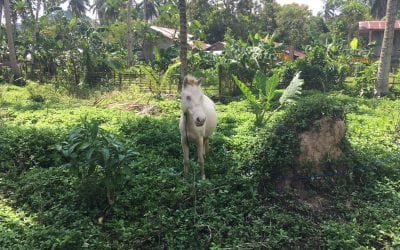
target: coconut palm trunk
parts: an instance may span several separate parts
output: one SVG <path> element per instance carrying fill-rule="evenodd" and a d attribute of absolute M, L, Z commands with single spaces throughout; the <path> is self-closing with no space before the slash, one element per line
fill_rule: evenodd
<path fill-rule="evenodd" d="M 9 55 L 11 69 L 15 79 L 19 78 L 21 75 L 17 60 L 15 47 L 13 33 L 13 28 L 11 18 L 11 12 L 10 1 L 8 0 L 4 0 L 4 14 L 6 26 L 6 32 L 8 41 Z"/>
<path fill-rule="evenodd" d="M 0 1 L 0 28 L 1 26 L 2 18 L 3 6 L 3 2 L 5 1 L 1 0 Z"/>
<path fill-rule="evenodd" d="M 188 72 L 187 61 L 187 53 L 188 49 L 187 38 L 187 29 L 186 8 L 186 0 L 179 0 L 179 4 L 180 24 L 180 30 L 179 34 L 180 40 L 180 59 L 181 63 L 180 70 L 180 79 L 178 89 L 179 92 L 181 89 L 184 77 L 186 76 Z"/>
<path fill-rule="evenodd" d="M 128 63 L 128 67 L 130 67 L 132 66 L 133 56 L 133 51 L 132 53 L 133 46 L 132 27 L 132 15 L 131 17 L 132 9 L 132 0 L 128 0 L 127 5 L 128 14 L 127 15 L 127 37 Z"/>
<path fill-rule="evenodd" d="M 381 51 L 380 55 L 380 59 L 378 67 L 377 79 L 375 85 L 374 95 L 377 97 L 380 97 L 389 93 L 389 76 L 391 65 L 391 61 L 394 36 L 395 22 L 396 21 L 397 7 L 398 0 L 388 0 L 387 3 L 386 15 L 387 19 Z"/>

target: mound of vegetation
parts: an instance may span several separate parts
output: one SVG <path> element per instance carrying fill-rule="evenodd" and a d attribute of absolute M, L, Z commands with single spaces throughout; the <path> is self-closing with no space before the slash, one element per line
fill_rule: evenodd
<path fill-rule="evenodd" d="M 254 146 L 255 153 L 249 167 L 257 172 L 260 177 L 260 186 L 264 189 L 268 187 L 283 187 L 288 188 L 310 186 L 315 185 L 317 180 L 320 191 L 322 183 L 328 184 L 327 179 L 335 179 L 351 173 L 352 161 L 348 156 L 350 156 L 349 149 L 345 147 L 349 144 L 345 139 L 344 134 L 343 122 L 345 118 L 344 107 L 338 100 L 321 95 L 313 95 L 300 101 L 295 105 L 291 106 L 283 116 L 279 118 L 273 126 L 263 131 Z M 324 147 L 328 149 L 323 152 L 318 152 L 318 147 Z M 320 145 L 308 145 L 316 142 L 317 140 Z M 318 134 L 321 130 L 325 130 L 324 134 Z M 319 138 L 324 135 L 326 138 Z"/>

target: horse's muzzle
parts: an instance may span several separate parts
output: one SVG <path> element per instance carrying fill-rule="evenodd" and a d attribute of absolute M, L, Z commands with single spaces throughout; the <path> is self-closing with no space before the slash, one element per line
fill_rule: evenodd
<path fill-rule="evenodd" d="M 198 118 L 195 120 L 195 124 L 198 128 L 199 127 L 203 126 L 206 120 L 205 118 L 203 119 Z"/>

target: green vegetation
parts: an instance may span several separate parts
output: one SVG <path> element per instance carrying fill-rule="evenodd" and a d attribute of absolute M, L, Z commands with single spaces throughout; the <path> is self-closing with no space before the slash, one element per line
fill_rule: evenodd
<path fill-rule="evenodd" d="M 106 0 L 86 1 L 0 0 L 0 75 L 0 249 L 307 249 L 400 249 L 400 110 L 399 69 L 394 69 L 389 86 L 390 94 L 377 100 L 369 97 L 385 95 L 387 84 L 374 85 L 377 81 L 376 44 L 382 44 L 358 32 L 358 21 L 385 19 L 386 1 L 346 0 L 325 0 L 322 12 L 314 17 L 307 6 L 298 4 L 280 5 L 274 0 L 187 1 L 187 10 L 183 8 L 185 1 L 159 0 L 128 1 Z M 218 127 L 210 139 L 211 153 L 205 160 L 206 180 L 200 180 L 196 159 L 190 159 L 190 175 L 184 179 L 178 120 L 181 112 L 177 93 L 181 67 L 195 76 L 204 78 L 204 91 L 217 103 Z M 299 133 L 318 126 L 315 120 L 323 117 L 340 118 L 346 123 L 346 133 L 340 144 L 341 159 L 324 156 L 319 170 L 313 169 L 312 163 L 299 166 Z M 190 46 L 186 61 L 180 57 L 177 32 L 181 14 L 186 12 Z M 174 29 L 169 36 L 159 31 L 160 27 Z M 297 178 L 298 186 L 282 183 Z M 84 15 L 90 10 L 97 20 Z"/>
<path fill-rule="evenodd" d="M 200 181 L 195 161 L 191 163 L 190 176 L 186 181 L 182 176 L 181 150 L 177 122 L 180 104 L 175 100 L 157 100 L 159 111 L 156 115 L 142 115 L 106 107 L 118 96 L 131 96 L 120 92 L 104 95 L 104 105 L 88 106 L 93 100 L 84 101 L 59 95 L 54 89 L 42 93 L 45 102 L 36 103 L 30 98 L 29 85 L 24 88 L 7 85 L 0 86 L 2 95 L 1 131 L 0 218 L 0 247 L 8 249 L 69 249 L 186 248 L 314 248 L 319 247 L 333 249 L 364 248 L 396 248 L 400 245 L 399 176 L 399 143 L 400 102 L 396 100 L 368 100 L 332 92 L 327 95 L 306 93 L 299 103 L 284 111 L 275 112 L 266 127 L 259 132 L 255 131 L 253 125 L 255 118 L 247 109 L 247 102 L 237 101 L 217 105 L 219 125 L 211 141 L 212 154 L 206 160 L 207 181 Z M 319 210 L 292 194 L 271 189 L 260 193 L 260 172 L 268 174 L 267 168 L 276 169 L 288 162 L 293 151 L 293 135 L 290 131 L 306 129 L 312 120 L 322 115 L 319 110 L 325 110 L 328 115 L 343 117 L 347 124 L 346 138 L 349 149 L 346 153 L 354 181 L 346 185 L 330 186 L 320 190 L 319 181 L 307 180 L 315 188 L 309 191 L 329 202 Z M 138 153 L 123 169 L 119 178 L 113 205 L 109 206 L 102 178 L 108 174 L 99 169 L 82 179 L 64 164 L 72 162 L 55 148 L 64 141 L 72 153 L 87 154 L 86 141 L 96 143 L 92 157 L 74 157 L 77 165 L 88 170 L 94 164 L 103 167 L 103 147 L 113 151 L 114 146 L 105 145 L 119 141 L 114 147 L 122 149 L 118 154 L 132 150 Z M 97 123 L 82 123 L 82 117 L 100 120 L 98 136 L 85 138 Z M 143 95 L 137 95 L 131 100 L 143 101 Z M 74 146 L 74 138 L 80 138 L 80 147 Z M 109 160 L 118 155 L 110 152 Z M 148 99 L 149 104 L 156 100 Z"/>

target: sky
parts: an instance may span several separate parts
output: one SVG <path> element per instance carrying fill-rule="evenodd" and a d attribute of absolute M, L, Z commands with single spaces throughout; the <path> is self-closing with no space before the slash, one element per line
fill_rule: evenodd
<path fill-rule="evenodd" d="M 314 15 L 315 15 L 323 9 L 323 5 L 322 0 L 276 0 L 276 2 L 282 5 L 285 4 L 296 3 L 301 4 L 308 5 L 311 10 L 312 10 L 313 14 Z"/>

